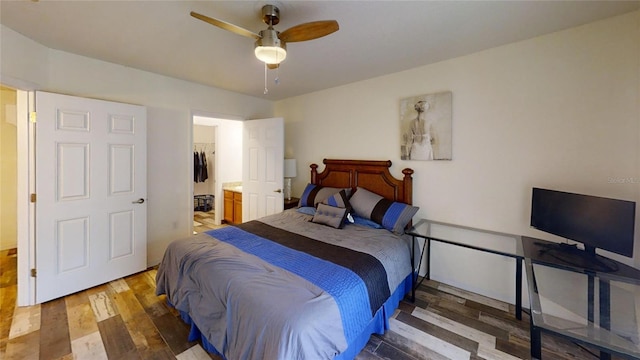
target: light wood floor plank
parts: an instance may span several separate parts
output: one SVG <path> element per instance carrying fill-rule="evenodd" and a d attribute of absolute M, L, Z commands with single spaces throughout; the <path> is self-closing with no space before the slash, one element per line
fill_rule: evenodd
<path fill-rule="evenodd" d="M 128 285 L 124 279 L 118 279 L 114 281 L 111 281 L 109 284 L 113 290 L 117 293 L 118 293 L 130 290 L 129 286 Z"/>
<path fill-rule="evenodd" d="M 137 299 L 133 291 L 129 290 L 124 292 L 112 294 L 111 299 L 112 304 L 115 306 L 118 312 L 125 323 L 133 320 L 137 314 L 145 314 L 144 308 Z"/>
<path fill-rule="evenodd" d="M 420 344 L 424 344 L 429 347 L 432 351 L 451 359 L 465 360 L 470 358 L 470 352 L 460 348 L 436 337 L 430 334 L 426 333 L 404 323 L 394 319 L 389 320 L 390 326 L 390 330 L 408 339 Z"/>
<path fill-rule="evenodd" d="M 445 317 L 424 309 L 417 308 L 410 314 L 413 316 L 460 335 L 470 339 L 476 342 L 481 346 L 495 348 L 496 342 L 496 338 L 493 336 L 476 329 L 454 321 Z"/>
<path fill-rule="evenodd" d="M 196 345 L 192 347 L 177 355 L 176 358 L 178 360 L 211 360 L 211 358 L 207 352 L 199 345 Z"/>
<path fill-rule="evenodd" d="M 35 306 L 27 307 L 15 307 L 12 323 L 10 327 L 9 339 L 11 339 L 28 334 L 29 333 L 40 329 L 41 321 L 41 308 L 39 304 Z"/>
<path fill-rule="evenodd" d="M 116 310 L 112 304 L 110 298 L 104 290 L 96 294 L 89 295 L 89 300 L 95 316 L 97 322 L 101 322 L 118 314 Z"/>
<path fill-rule="evenodd" d="M 98 328 L 96 318 L 88 297 L 85 292 L 81 292 L 65 297 L 66 308 L 67 312 L 70 338 L 72 342 L 75 340 L 98 332 Z"/>
<path fill-rule="evenodd" d="M 427 333 L 458 348 L 462 349 L 471 353 L 476 353 L 478 348 L 478 344 L 477 342 L 441 327 L 405 313 L 400 313 L 396 319 L 408 325 L 425 333 Z"/>
<path fill-rule="evenodd" d="M 390 330 L 385 332 L 382 336 L 385 342 L 403 351 L 416 359 L 443 360 L 448 360 L 448 358 L 440 354 L 429 348 L 428 344 L 423 344 Z"/>
<path fill-rule="evenodd" d="M 99 331 L 95 331 L 71 341 L 71 345 L 73 354 L 76 359 L 108 360 L 109 358 L 107 354 Z"/>

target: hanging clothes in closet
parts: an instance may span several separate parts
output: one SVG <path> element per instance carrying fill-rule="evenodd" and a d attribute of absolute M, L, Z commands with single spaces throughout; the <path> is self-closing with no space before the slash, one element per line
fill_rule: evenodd
<path fill-rule="evenodd" d="M 208 177 L 207 158 L 205 153 L 203 152 L 205 151 L 201 151 L 200 154 L 202 164 L 201 169 L 201 175 L 200 173 L 201 181 L 204 182 L 208 179 Z"/>
<path fill-rule="evenodd" d="M 208 178 L 208 170 L 207 165 L 206 154 L 202 151 L 194 151 L 194 182 L 198 183 L 199 182 L 205 182 Z"/>
<path fill-rule="evenodd" d="M 193 166 L 194 172 L 194 182 L 199 182 L 199 175 L 198 177 L 199 171 L 199 153 L 195 151 L 194 152 L 194 168 Z"/>

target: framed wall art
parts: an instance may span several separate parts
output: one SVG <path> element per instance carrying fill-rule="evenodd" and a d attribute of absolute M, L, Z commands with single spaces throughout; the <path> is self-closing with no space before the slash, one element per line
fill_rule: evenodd
<path fill-rule="evenodd" d="M 400 104 L 401 150 L 401 160 L 452 160 L 452 92 L 442 92 L 432 94 L 418 96 L 401 99 Z"/>

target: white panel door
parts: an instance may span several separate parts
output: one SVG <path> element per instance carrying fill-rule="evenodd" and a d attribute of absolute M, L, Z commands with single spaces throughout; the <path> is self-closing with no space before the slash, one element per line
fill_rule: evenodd
<path fill-rule="evenodd" d="M 284 122 L 282 118 L 273 118 L 243 121 L 243 206 L 242 221 L 248 221 L 283 211 L 283 180 L 284 144 Z"/>
<path fill-rule="evenodd" d="M 36 302 L 40 303 L 101 284 L 146 269 L 146 108 L 139 106 L 40 92 L 36 92 L 36 197 L 35 212 Z"/>

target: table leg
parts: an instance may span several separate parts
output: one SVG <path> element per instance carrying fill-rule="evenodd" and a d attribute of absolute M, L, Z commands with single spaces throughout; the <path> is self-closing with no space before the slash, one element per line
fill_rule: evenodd
<path fill-rule="evenodd" d="M 429 239 L 425 239 L 426 254 L 427 262 L 428 262 L 425 276 L 427 280 L 430 280 L 430 256 L 430 244 L 431 240 Z"/>
<path fill-rule="evenodd" d="M 594 278 L 592 275 L 588 275 L 587 280 L 588 281 L 587 285 L 587 297 L 588 301 L 587 308 L 588 306 L 587 312 L 587 316 L 589 323 L 594 323 L 594 305 L 595 295 L 594 282 Z"/>
<path fill-rule="evenodd" d="M 522 261 L 516 258 L 516 293 L 515 308 L 516 316 L 517 320 L 522 320 Z"/>
<path fill-rule="evenodd" d="M 415 271 L 415 246 L 417 241 L 416 236 L 412 236 L 412 252 L 411 261 L 414 277 L 413 275 L 412 290 L 412 302 L 415 302 L 415 294 L 417 287 L 419 287 L 425 279 L 429 280 L 430 276 L 430 239 L 425 237 L 425 242 L 420 255 L 417 265 L 417 271 Z M 418 282 L 419 273 L 423 260 L 425 256 L 426 251 L 426 255 L 428 264 L 425 276 Z"/>
<path fill-rule="evenodd" d="M 600 279 L 599 284 L 599 298 L 600 327 L 603 329 L 610 330 L 610 285 L 608 280 Z M 610 354 L 600 350 L 600 360 L 610 360 L 611 358 Z"/>
<path fill-rule="evenodd" d="M 530 316 L 530 353 L 532 359 L 541 359 L 541 334 L 539 329 L 533 325 L 533 316 Z"/>
<path fill-rule="evenodd" d="M 412 236 L 411 262 L 412 272 L 412 291 L 411 302 L 415 304 L 415 299 L 416 285 L 418 274 L 415 269 L 415 249 L 416 237 Z"/>

